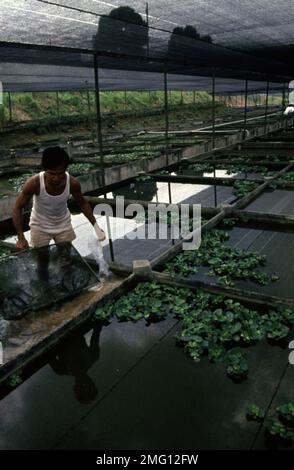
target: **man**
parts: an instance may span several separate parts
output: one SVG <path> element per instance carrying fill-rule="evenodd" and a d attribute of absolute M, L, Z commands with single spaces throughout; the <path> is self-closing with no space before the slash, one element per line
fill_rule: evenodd
<path fill-rule="evenodd" d="M 94 401 L 98 392 L 96 385 L 88 373 L 90 368 L 94 365 L 99 358 L 100 352 L 99 342 L 102 325 L 100 322 L 95 322 L 88 346 L 84 333 L 79 330 L 68 338 L 64 340 L 61 347 L 54 351 L 49 360 L 49 364 L 57 375 L 66 375 L 74 377 L 74 394 L 78 401 L 83 404 L 88 404 Z"/>
<path fill-rule="evenodd" d="M 29 200 L 33 197 L 33 205 L 29 223 L 31 231 L 31 246 L 37 248 L 49 245 L 52 238 L 56 244 L 63 242 L 72 242 L 76 237 L 71 222 L 71 216 L 67 204 L 67 200 L 71 194 L 79 206 L 82 212 L 94 227 L 96 233 L 100 241 L 105 240 L 105 233 L 97 224 L 92 209 L 82 194 L 80 183 L 66 171 L 69 161 L 69 156 L 61 147 L 49 147 L 43 151 L 42 163 L 43 171 L 29 178 L 24 185 L 22 190 L 16 201 L 13 212 L 13 222 L 17 233 L 18 239 L 16 245 L 17 249 L 28 249 L 29 245 L 23 233 L 22 218 L 22 210 Z"/>
<path fill-rule="evenodd" d="M 292 117 L 294 116 L 294 106 L 290 104 L 286 107 L 286 108 L 283 114 L 285 115 L 283 116 Z"/>

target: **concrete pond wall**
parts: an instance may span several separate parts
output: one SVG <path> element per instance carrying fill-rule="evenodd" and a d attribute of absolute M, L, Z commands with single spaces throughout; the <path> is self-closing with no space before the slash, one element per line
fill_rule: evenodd
<path fill-rule="evenodd" d="M 191 158 L 203 156 L 215 150 L 224 149 L 266 134 L 277 131 L 285 127 L 285 121 L 281 120 L 277 122 L 267 124 L 266 130 L 264 124 L 246 131 L 246 137 L 243 141 L 243 131 L 239 131 L 234 134 L 216 137 L 214 149 L 211 140 L 193 145 L 180 150 L 171 152 L 168 156 L 164 154 L 156 157 L 146 158 L 107 168 L 105 168 L 105 184 L 106 186 L 135 177 L 141 172 L 150 172 L 164 168 L 169 165 L 175 164 L 184 158 Z M 85 193 L 102 188 L 102 179 L 100 170 L 90 171 L 83 175 L 77 177 L 81 185 L 82 192 Z M 23 166 L 36 165 L 40 164 L 41 155 L 22 157 L 16 157 L 12 154 L 0 161 L 10 162 L 11 167 L 18 166 Z M 10 219 L 17 194 L 11 194 L 0 199 L 0 221 Z M 288 119 L 287 123 L 289 127 L 293 125 L 294 119 Z"/>

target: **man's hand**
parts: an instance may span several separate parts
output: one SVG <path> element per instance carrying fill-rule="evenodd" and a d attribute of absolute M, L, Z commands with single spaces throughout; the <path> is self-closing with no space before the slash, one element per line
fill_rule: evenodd
<path fill-rule="evenodd" d="M 24 238 L 20 238 L 22 239 L 18 239 L 16 244 L 16 248 L 20 250 L 24 250 L 29 248 L 29 246 L 28 241 Z"/>
<path fill-rule="evenodd" d="M 104 231 L 99 227 L 97 223 L 95 223 L 93 227 L 94 227 L 95 232 L 100 242 L 101 241 L 102 241 L 106 239 L 106 236 Z"/>

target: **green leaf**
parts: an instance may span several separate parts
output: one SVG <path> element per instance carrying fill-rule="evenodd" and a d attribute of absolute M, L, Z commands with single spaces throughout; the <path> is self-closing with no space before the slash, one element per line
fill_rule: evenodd
<path fill-rule="evenodd" d="M 290 402 L 288 402 L 276 408 L 276 412 L 277 411 L 282 422 L 283 422 L 289 425 L 294 426 L 294 403 Z"/>
<path fill-rule="evenodd" d="M 268 423 L 267 427 L 267 431 L 273 436 L 281 438 L 281 439 L 293 441 L 294 437 L 294 431 L 290 429 L 278 419 L 274 418 L 273 417 L 269 423 Z"/>
<path fill-rule="evenodd" d="M 260 422 L 264 420 L 265 415 L 265 411 L 257 405 L 253 404 L 252 404 L 248 406 L 247 411 L 247 418 L 252 420 Z"/>

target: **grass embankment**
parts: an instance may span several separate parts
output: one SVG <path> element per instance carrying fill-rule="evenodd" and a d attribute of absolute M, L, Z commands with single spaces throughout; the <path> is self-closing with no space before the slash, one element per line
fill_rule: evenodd
<path fill-rule="evenodd" d="M 95 92 L 58 92 L 58 100 L 56 92 L 47 93 L 41 92 L 28 92 L 26 93 L 15 93 L 11 94 L 12 121 L 24 121 L 52 117 L 88 114 L 90 109 L 95 112 Z M 101 92 L 101 112 L 114 112 L 133 111 L 163 106 L 164 102 L 164 95 L 162 91 L 142 92 L 116 92 L 109 91 L 105 92 Z M 194 100 L 194 96 L 193 92 L 185 92 L 171 91 L 168 95 L 170 105 L 193 104 Z M 1 107 L 0 118 L 1 122 L 9 121 L 10 117 L 9 106 L 9 97 L 8 93 L 4 93 L 4 106 Z M 196 103 L 209 102 L 211 99 L 209 94 L 205 92 L 198 92 L 194 94 Z"/>
<path fill-rule="evenodd" d="M 37 140 L 68 138 L 80 133 L 95 131 L 95 97 L 93 92 L 89 92 L 88 97 L 86 92 L 58 92 L 58 108 L 56 93 L 19 93 L 11 94 L 12 110 L 12 123 L 27 121 L 25 128 L 15 129 L 1 135 L 1 145 L 11 145 L 33 143 Z M 155 113 L 159 109 L 163 109 L 164 97 L 161 91 L 155 92 L 126 92 L 105 92 L 101 94 L 101 113 L 138 112 L 153 109 Z M 169 104 L 173 106 L 178 105 L 178 109 L 170 110 L 169 117 L 171 122 L 187 120 L 211 119 L 211 96 L 205 92 L 184 92 L 170 91 L 169 96 Z M 108 130 L 137 128 L 147 126 L 164 126 L 164 114 L 155 114 L 154 115 L 130 116 L 104 116 L 102 125 L 104 132 Z M 9 123 L 9 99 L 8 94 L 4 92 L 4 105 L 0 107 L 0 126 Z M 219 115 L 226 109 L 223 105 L 219 104 L 217 110 Z"/>

